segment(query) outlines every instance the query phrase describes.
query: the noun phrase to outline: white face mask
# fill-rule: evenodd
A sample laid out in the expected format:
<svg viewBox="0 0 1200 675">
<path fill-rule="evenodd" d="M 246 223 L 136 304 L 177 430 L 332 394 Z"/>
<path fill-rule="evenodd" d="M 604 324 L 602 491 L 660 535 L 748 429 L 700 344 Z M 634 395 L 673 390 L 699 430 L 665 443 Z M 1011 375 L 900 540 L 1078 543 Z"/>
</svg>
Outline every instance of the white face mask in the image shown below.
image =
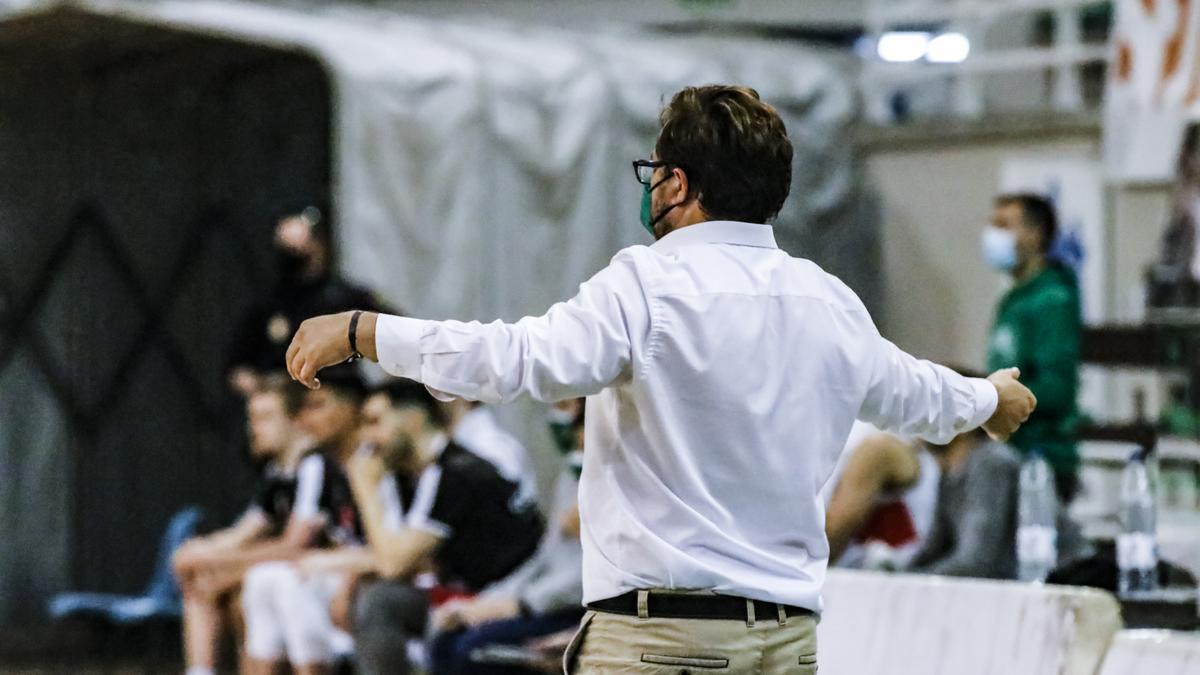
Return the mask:
<svg viewBox="0 0 1200 675">
<path fill-rule="evenodd" d="M 982 236 L 982 249 L 984 260 L 989 266 L 998 271 L 1007 272 L 1012 270 L 1016 267 L 1018 262 L 1016 244 L 1016 236 L 1012 231 L 999 228 L 989 225 L 984 230 Z"/>
</svg>

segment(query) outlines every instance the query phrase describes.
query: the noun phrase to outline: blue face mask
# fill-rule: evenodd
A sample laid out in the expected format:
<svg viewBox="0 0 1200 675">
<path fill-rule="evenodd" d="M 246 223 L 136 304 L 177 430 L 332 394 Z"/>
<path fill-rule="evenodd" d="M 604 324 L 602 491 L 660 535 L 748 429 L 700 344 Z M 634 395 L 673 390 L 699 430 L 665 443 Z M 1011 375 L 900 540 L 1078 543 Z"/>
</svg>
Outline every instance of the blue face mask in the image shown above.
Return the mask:
<svg viewBox="0 0 1200 675">
<path fill-rule="evenodd" d="M 669 175 L 667 177 L 651 185 L 643 185 L 643 194 L 641 203 L 640 218 L 641 222 L 648 232 L 653 236 L 655 235 L 654 226 L 669 212 L 680 204 L 675 204 L 668 207 L 661 212 L 656 216 L 652 216 L 652 191 L 667 180 L 673 176 Z"/>
<path fill-rule="evenodd" d="M 993 226 L 989 226 L 984 229 L 981 242 L 984 260 L 989 266 L 998 271 L 1009 272 L 1017 266 L 1018 260 L 1015 233 Z"/>
</svg>

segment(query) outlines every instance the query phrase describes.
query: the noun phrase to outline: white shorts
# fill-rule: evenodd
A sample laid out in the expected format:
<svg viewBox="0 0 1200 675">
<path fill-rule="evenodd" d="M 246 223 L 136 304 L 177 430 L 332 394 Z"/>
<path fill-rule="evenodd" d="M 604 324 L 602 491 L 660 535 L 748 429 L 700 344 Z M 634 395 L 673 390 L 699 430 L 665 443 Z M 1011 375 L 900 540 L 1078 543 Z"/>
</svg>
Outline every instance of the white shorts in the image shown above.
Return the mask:
<svg viewBox="0 0 1200 675">
<path fill-rule="evenodd" d="M 292 664 L 298 666 L 333 662 L 336 657 L 353 651 L 353 641 L 347 633 L 333 626 L 329 613 L 330 603 L 344 582 L 345 576 L 342 572 L 302 577 L 294 564 L 286 562 L 269 562 L 256 565 L 247 572 L 243 584 L 242 601 L 246 627 L 246 651 L 248 656 L 258 661 L 279 662 L 285 657 Z"/>
</svg>

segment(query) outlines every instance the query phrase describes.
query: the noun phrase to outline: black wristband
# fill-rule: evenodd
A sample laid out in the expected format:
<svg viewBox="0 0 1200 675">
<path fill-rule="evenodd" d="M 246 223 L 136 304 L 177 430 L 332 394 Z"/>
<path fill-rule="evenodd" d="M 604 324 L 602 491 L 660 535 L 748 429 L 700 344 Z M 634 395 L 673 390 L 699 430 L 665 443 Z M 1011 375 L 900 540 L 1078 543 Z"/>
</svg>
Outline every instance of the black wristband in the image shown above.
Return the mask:
<svg viewBox="0 0 1200 675">
<path fill-rule="evenodd" d="M 362 359 L 363 355 L 359 351 L 357 347 L 357 331 L 358 323 L 363 311 L 357 309 L 351 316 L 348 329 L 348 337 L 351 353 L 349 361 L 356 361 Z"/>
</svg>

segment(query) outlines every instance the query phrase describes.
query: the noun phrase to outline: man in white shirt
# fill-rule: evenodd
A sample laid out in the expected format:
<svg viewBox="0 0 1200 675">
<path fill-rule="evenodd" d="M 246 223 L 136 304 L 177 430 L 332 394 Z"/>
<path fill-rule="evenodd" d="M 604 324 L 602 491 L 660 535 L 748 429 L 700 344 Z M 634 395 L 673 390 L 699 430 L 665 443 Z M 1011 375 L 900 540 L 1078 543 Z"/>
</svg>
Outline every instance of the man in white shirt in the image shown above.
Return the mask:
<svg viewBox="0 0 1200 675">
<path fill-rule="evenodd" d="M 714 85 L 682 90 L 662 111 L 654 158 L 634 163 L 644 188 L 643 222 L 658 242 L 622 250 L 570 300 L 514 324 L 418 320 L 357 312 L 313 318 L 303 323 L 287 353 L 289 373 L 308 386 L 319 386 L 318 370 L 361 353 L 395 375 L 419 380 L 443 395 L 503 403 L 525 395 L 545 402 L 587 395 L 586 447 L 580 490 L 586 615 L 565 659 L 569 673 L 673 672 L 694 667 L 740 673 L 816 672 L 815 619 L 829 554 L 820 494 L 856 417 L 890 431 L 942 442 L 981 424 L 996 437 L 1008 437 L 1028 416 L 1036 402 L 1012 369 L 974 380 L 906 354 L 879 335 L 863 304 L 848 287 L 813 264 L 780 251 L 768 222 L 781 209 L 790 187 L 792 151 L 782 120 L 752 89 Z"/>
</svg>

